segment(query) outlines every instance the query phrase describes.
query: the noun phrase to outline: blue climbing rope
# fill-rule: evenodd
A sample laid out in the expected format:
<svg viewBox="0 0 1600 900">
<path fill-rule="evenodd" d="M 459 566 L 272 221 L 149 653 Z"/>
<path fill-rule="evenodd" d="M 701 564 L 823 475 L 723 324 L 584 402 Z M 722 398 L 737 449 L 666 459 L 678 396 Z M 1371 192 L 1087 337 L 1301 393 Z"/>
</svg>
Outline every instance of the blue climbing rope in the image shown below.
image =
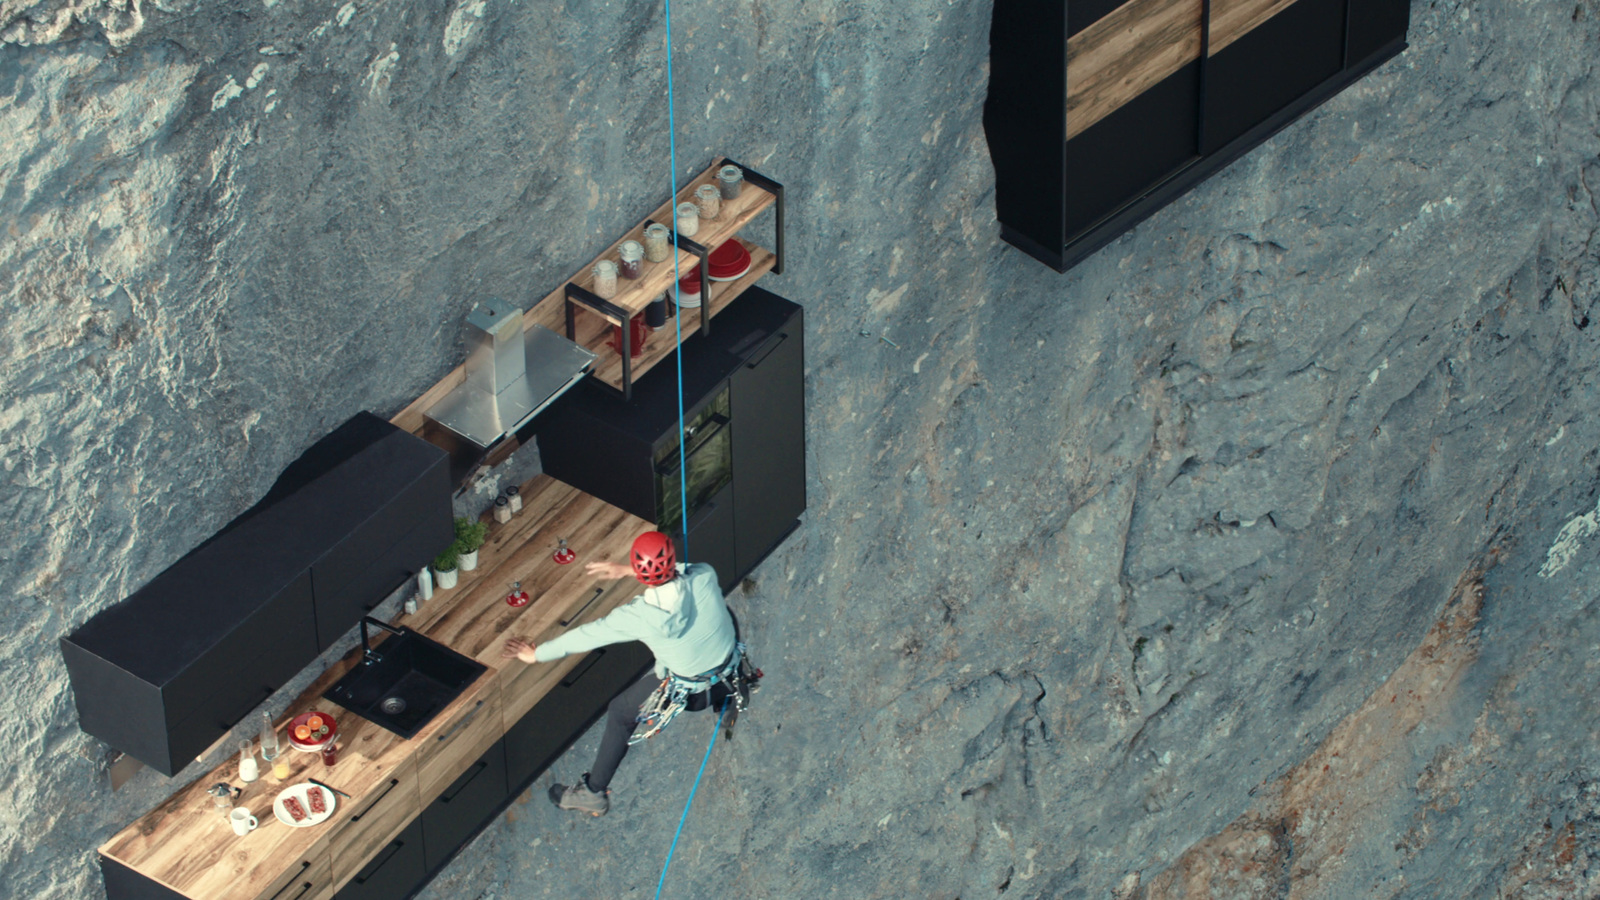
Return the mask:
<svg viewBox="0 0 1600 900">
<path fill-rule="evenodd" d="M 686 448 L 682 351 L 682 316 L 679 256 L 676 245 L 672 252 L 674 275 L 673 288 L 675 337 L 678 350 L 675 354 L 677 382 L 681 528 L 683 535 L 683 556 L 686 562 L 689 556 L 687 489 L 687 472 L 688 462 Z M 673 210 L 669 214 L 676 235 L 675 205 L 678 192 L 673 89 L 672 45 L 672 0 L 665 0 L 667 96 L 671 194 Z M 709 298 L 708 286 L 702 285 L 702 298 Z"/>
<path fill-rule="evenodd" d="M 675 339 L 678 350 L 676 355 L 680 488 L 680 510 L 684 560 L 689 557 L 687 486 L 687 467 L 682 350 L 682 315 L 679 255 L 675 246 L 673 256 L 674 279 L 673 283 Z M 667 98 L 671 192 L 674 208 L 678 194 L 672 57 L 672 0 L 663 0 L 665 9 Z M 730 699 L 723 704 L 710 741 L 681 816 L 658 880 L 654 900 L 659 900 L 669 867 L 700 782 L 714 746 Z M 709 302 L 709 285 L 702 285 L 702 302 Z M 676 234 L 675 207 L 671 215 Z"/>
<path fill-rule="evenodd" d="M 734 699 L 730 696 L 723 704 L 711 739 L 681 816 L 659 878 L 654 900 L 659 900 L 669 866 L 698 787 L 716 741 L 718 731 L 720 731 L 727 707 Z"/>
</svg>

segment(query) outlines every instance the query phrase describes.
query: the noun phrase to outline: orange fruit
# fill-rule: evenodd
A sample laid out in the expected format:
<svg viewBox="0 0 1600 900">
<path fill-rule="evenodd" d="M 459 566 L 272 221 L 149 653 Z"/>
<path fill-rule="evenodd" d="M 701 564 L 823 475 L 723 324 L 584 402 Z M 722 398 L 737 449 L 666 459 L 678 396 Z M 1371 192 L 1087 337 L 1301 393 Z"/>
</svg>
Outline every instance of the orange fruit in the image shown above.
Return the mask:
<svg viewBox="0 0 1600 900">
<path fill-rule="evenodd" d="M 308 719 L 306 724 L 311 731 L 320 731 L 323 725 L 323 721 L 320 716 L 313 714 Z"/>
<path fill-rule="evenodd" d="M 297 740 L 305 741 L 311 736 L 311 729 L 306 725 L 300 725 L 295 727 L 295 736 Z"/>
</svg>

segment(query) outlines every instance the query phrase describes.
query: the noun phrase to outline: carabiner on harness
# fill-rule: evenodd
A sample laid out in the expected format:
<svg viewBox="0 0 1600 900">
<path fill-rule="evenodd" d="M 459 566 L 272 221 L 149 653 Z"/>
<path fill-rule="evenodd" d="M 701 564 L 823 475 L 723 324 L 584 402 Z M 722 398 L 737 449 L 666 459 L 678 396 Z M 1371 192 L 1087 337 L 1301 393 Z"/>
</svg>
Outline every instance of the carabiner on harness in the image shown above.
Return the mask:
<svg viewBox="0 0 1600 900">
<path fill-rule="evenodd" d="M 653 737 L 670 724 L 687 707 L 690 696 L 710 691 L 718 684 L 726 684 L 737 711 L 743 711 L 748 705 L 750 696 L 758 685 L 762 673 L 749 664 L 746 644 L 739 642 L 727 661 L 716 670 L 694 678 L 686 678 L 670 672 L 640 707 L 635 730 L 628 742 L 630 746 Z"/>
</svg>

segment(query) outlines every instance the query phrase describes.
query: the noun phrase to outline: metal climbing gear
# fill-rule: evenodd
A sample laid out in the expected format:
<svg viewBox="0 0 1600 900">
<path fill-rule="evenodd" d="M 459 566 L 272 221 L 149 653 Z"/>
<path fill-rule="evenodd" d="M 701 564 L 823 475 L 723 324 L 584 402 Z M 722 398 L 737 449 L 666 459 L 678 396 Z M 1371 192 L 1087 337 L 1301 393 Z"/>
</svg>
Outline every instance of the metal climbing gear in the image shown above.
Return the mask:
<svg viewBox="0 0 1600 900">
<path fill-rule="evenodd" d="M 630 746 L 654 737 L 686 709 L 691 696 L 712 690 L 718 684 L 726 685 L 733 703 L 732 712 L 736 715 L 747 707 L 751 696 L 757 689 L 763 673 L 749 662 L 746 644 L 738 641 L 728 659 L 716 669 L 691 678 L 669 673 L 640 707 L 635 730 L 628 742 Z"/>
</svg>

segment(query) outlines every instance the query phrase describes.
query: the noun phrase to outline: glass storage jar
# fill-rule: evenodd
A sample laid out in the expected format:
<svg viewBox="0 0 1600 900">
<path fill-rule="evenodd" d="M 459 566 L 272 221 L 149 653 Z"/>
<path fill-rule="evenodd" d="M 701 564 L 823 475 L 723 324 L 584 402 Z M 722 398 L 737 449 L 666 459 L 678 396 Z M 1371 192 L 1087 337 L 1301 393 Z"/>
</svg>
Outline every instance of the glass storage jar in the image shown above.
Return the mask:
<svg viewBox="0 0 1600 900">
<path fill-rule="evenodd" d="M 636 280 L 641 276 L 644 250 L 640 243 L 631 239 L 622 243 L 619 248 L 619 269 L 621 278 Z"/>
<path fill-rule="evenodd" d="M 730 165 L 725 165 L 718 170 L 717 178 L 722 200 L 733 200 L 740 196 L 744 180 L 743 172 L 738 166 Z"/>
<path fill-rule="evenodd" d="M 693 237 L 699 232 L 700 218 L 699 208 L 693 203 L 684 202 L 677 205 L 676 210 L 676 226 L 678 234 L 684 237 Z"/>
<path fill-rule="evenodd" d="M 695 189 L 695 203 L 699 210 L 699 215 L 703 220 L 712 221 L 719 217 L 721 209 L 721 196 L 719 188 L 715 185 L 707 184 Z"/>
<path fill-rule="evenodd" d="M 609 260 L 602 260 L 594 266 L 593 292 L 602 299 L 610 299 L 616 296 L 617 290 L 617 265 Z"/>
<path fill-rule="evenodd" d="M 645 258 L 652 262 L 662 262 L 668 258 L 670 246 L 670 230 L 664 225 L 657 223 L 652 223 L 646 227 L 644 232 L 645 242 Z"/>
</svg>

